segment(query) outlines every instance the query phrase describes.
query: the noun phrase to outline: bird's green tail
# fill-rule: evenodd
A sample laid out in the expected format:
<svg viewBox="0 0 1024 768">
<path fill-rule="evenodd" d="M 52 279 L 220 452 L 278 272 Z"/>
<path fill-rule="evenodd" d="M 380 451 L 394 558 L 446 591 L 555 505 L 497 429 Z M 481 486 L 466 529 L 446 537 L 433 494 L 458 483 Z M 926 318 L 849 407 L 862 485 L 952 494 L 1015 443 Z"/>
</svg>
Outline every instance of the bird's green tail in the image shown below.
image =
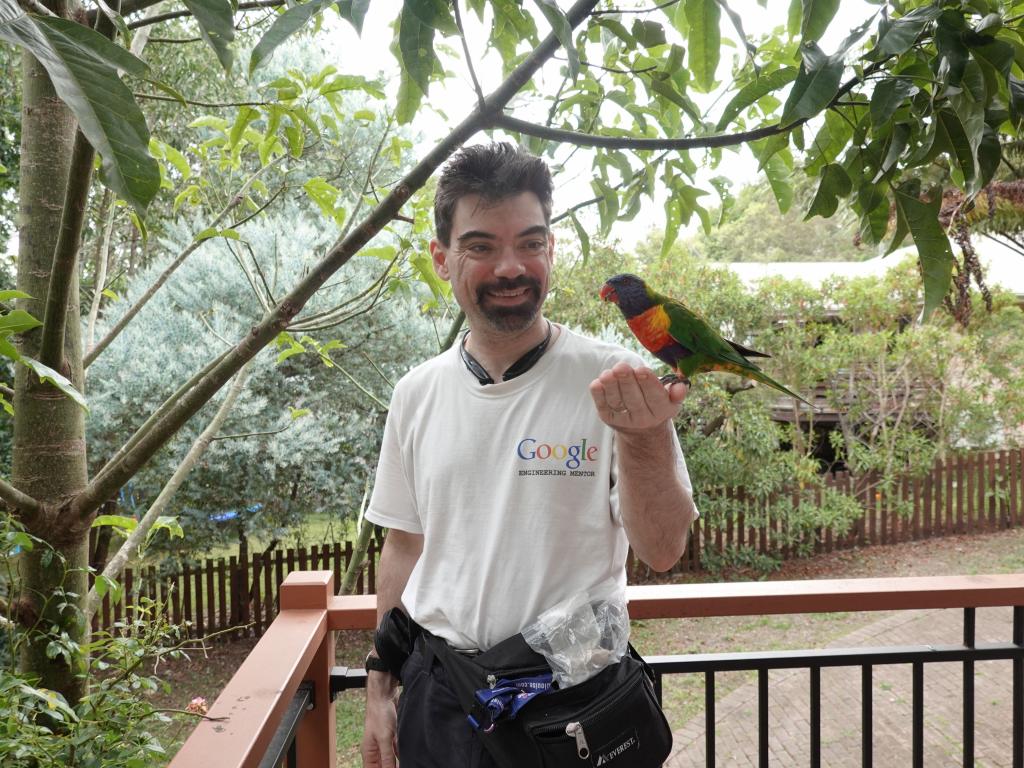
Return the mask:
<svg viewBox="0 0 1024 768">
<path fill-rule="evenodd" d="M 763 372 L 759 370 L 757 371 L 747 371 L 746 374 L 748 377 L 765 384 L 773 388 L 797 399 L 811 407 L 815 411 L 817 410 L 814 405 L 798 394 L 792 391 Z"/>
</svg>

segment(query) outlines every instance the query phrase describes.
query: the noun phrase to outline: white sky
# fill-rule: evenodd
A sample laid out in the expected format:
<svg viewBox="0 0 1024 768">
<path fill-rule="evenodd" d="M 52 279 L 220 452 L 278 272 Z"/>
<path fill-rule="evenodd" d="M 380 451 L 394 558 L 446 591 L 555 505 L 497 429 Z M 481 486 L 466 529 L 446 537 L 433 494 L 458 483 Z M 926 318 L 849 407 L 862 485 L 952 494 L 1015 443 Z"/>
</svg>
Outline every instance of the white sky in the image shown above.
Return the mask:
<svg viewBox="0 0 1024 768">
<path fill-rule="evenodd" d="M 382 72 L 390 79 L 389 95 L 397 91 L 398 66 L 388 49 L 392 38 L 391 24 L 393 17 L 379 11 L 383 4 L 374 4 L 368 13 L 361 38 L 345 21 L 332 25 L 331 42 L 341 71 L 354 71 L 371 78 Z M 411 127 L 425 138 L 424 149 L 447 133 L 449 126 L 462 119 L 472 108 L 475 98 L 468 70 L 461 61 L 461 47 L 457 37 L 443 38 L 439 34 L 436 39 L 458 51 L 460 60 L 448 66 L 454 75 L 442 88 L 432 83 L 430 95 Z M 713 170 L 699 173 L 697 185 L 711 193 L 701 200 L 709 207 L 717 204 L 717 194 L 706 180 L 713 176 L 723 176 L 733 181 L 733 192 L 757 179 L 757 164 L 749 150 L 742 146 L 735 151 L 723 151 L 721 163 Z M 568 171 L 556 178 L 556 212 L 593 196 L 590 186 L 592 174 L 588 151 L 582 148 Z M 741 12 L 744 30 L 750 40 L 785 24 L 789 0 L 768 0 L 768 10 L 752 0 L 734 0 L 730 7 Z M 485 55 L 486 33 L 472 12 L 464 12 L 463 17 L 477 74 L 485 93 L 494 89 L 501 81 L 500 62 L 495 54 Z M 844 0 L 820 44 L 826 52 L 834 51 L 852 28 L 861 23 L 877 9 L 862 0 Z M 611 235 L 629 247 L 644 238 L 651 229 L 661 230 L 664 226 L 663 204 L 645 202 L 635 220 L 616 222 Z M 733 67 L 733 58 L 746 56 L 742 46 L 723 46 L 718 73 L 720 79 L 727 78 Z M 538 77 L 539 84 L 553 93 L 561 81 L 557 62 Z M 661 22 L 670 36 L 676 33 L 664 13 L 656 12 L 643 17 Z M 732 27 L 723 12 L 722 38 L 737 39 Z M 703 108 L 710 106 L 721 94 L 717 92 L 694 99 Z M 536 18 L 539 31 L 544 35 L 549 28 L 534 6 L 527 3 Z M 646 7 L 650 2 L 632 3 L 622 0 L 621 7 Z M 447 120 L 430 111 L 430 104 L 444 111 Z M 589 212 L 593 231 L 597 230 L 596 210 Z M 694 216 L 689 229 L 699 227 L 699 221 Z M 511 110 L 516 116 L 530 119 L 530 115 Z M 482 134 L 472 141 L 487 141 Z"/>
</svg>

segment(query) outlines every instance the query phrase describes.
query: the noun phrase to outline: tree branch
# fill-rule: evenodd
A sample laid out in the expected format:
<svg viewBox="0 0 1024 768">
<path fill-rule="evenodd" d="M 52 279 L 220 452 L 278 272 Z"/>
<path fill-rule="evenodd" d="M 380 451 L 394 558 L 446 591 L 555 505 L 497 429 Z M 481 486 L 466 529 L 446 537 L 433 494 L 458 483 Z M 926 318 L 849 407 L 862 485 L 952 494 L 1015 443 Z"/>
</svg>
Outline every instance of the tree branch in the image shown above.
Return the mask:
<svg viewBox="0 0 1024 768">
<path fill-rule="evenodd" d="M 63 372 L 65 331 L 68 318 L 68 303 L 71 286 L 77 274 L 76 268 L 86 207 L 92 176 L 92 168 L 95 151 L 79 129 L 76 134 L 67 182 L 60 231 L 54 254 L 46 303 L 40 346 L 39 358 L 45 365 Z"/>
<path fill-rule="evenodd" d="M 127 24 L 128 29 L 134 29 L 163 22 L 163 21 L 192 16 L 192 12 L 188 10 L 180 10 L 146 17 Z M 250 2 L 238 3 L 237 11 L 243 11 L 256 10 L 266 8 L 277 7 L 285 4 L 285 0 L 254 0 Z M 147 6 L 156 3 L 146 3 Z"/>
<path fill-rule="evenodd" d="M 90 366 L 95 360 L 123 330 L 174 272 L 205 240 L 193 240 L 161 274 L 157 279 L 126 313 L 117 322 L 99 342 L 86 355 L 83 362 L 84 369 Z M 256 172 L 244 183 L 238 192 L 213 220 L 207 228 L 216 228 L 225 217 L 243 201 L 250 186 L 267 170 L 282 160 L 286 156 L 281 156 Z"/>
<path fill-rule="evenodd" d="M 94 290 L 89 312 L 86 333 L 85 348 L 89 350 L 93 345 L 95 334 L 95 328 L 102 300 L 106 279 L 112 224 L 116 211 L 116 207 L 112 192 L 109 188 L 104 191 L 99 213 L 100 225 L 100 233 L 96 240 L 96 249 L 94 257 L 94 267 L 93 278 Z"/>
<path fill-rule="evenodd" d="M 445 351 L 451 348 L 457 339 L 465 321 L 465 312 L 461 309 L 453 319 L 449 332 L 445 339 L 441 345 L 441 352 Z"/>
<path fill-rule="evenodd" d="M 132 447 L 108 464 L 109 469 L 91 482 L 67 505 L 69 513 L 80 518 L 88 517 L 115 491 L 129 479 L 247 362 L 284 330 L 317 290 L 390 222 L 414 192 L 424 186 L 438 167 L 468 139 L 487 126 L 493 116 L 499 113 L 555 52 L 560 42 L 552 32 L 509 75 L 488 97 L 412 168 L 365 220 L 343 239 L 336 243 L 324 257 L 261 322 L 252 329 L 233 349 L 170 408 L 162 418 L 140 434 Z M 577 27 L 599 0 L 578 0 L 566 13 L 570 28 Z"/>
<path fill-rule="evenodd" d="M 683 150 L 732 146 L 788 132 L 807 121 L 802 119 L 785 126 L 777 124 L 739 133 L 700 137 L 651 139 L 628 137 L 613 137 L 542 126 L 505 115 L 497 115 L 488 126 L 561 143 L 610 149 L 657 150 Z"/>
<path fill-rule="evenodd" d="M 244 106 L 268 106 L 268 102 L 257 101 L 239 102 L 219 103 L 195 101 L 185 99 L 184 103 L 188 105 L 209 108 L 230 108 Z M 174 97 L 151 94 L 140 92 L 134 92 L 133 96 L 137 98 L 152 100 L 171 102 L 181 104 L 182 100 Z M 149 42 L 158 42 L 156 38 L 151 38 Z"/>
<path fill-rule="evenodd" d="M 16 488 L 7 481 L 0 477 L 0 500 L 5 502 L 9 511 L 17 513 L 23 522 L 27 519 L 40 516 L 44 511 L 44 505 L 34 498 Z"/>
<path fill-rule="evenodd" d="M 469 72 L 478 100 L 480 106 L 484 105 L 484 95 L 482 90 L 474 68 L 463 25 L 459 5 L 459 0 L 453 0 L 452 4 L 455 21 L 465 56 Z"/>
<path fill-rule="evenodd" d="M 229 348 L 214 358 L 169 396 L 132 436 L 97 473 L 92 482 L 99 482 L 119 458 L 127 454 L 148 430 L 160 419 L 200 380 L 205 376 L 227 357 L 231 350 Z"/>
<path fill-rule="evenodd" d="M 21 8 L 27 12 L 33 13 L 44 16 L 56 17 L 57 15 L 38 0 L 18 0 L 18 3 Z"/>
<path fill-rule="evenodd" d="M 724 10 L 729 17 L 734 28 L 741 39 L 747 52 L 750 63 L 755 72 L 759 75 L 760 71 L 755 59 L 757 52 L 757 48 L 748 39 L 745 33 L 742 23 L 742 19 L 739 14 L 732 10 L 725 0 L 716 0 L 717 4 Z"/>
<path fill-rule="evenodd" d="M 644 14 L 663 9 L 678 4 L 681 0 L 667 0 L 667 1 L 656 5 L 650 8 L 632 9 L 621 9 L 615 8 L 600 10 L 591 11 L 591 16 L 627 14 Z"/>
<path fill-rule="evenodd" d="M 579 146 L 588 146 L 610 149 L 659 150 L 683 150 L 732 146 L 786 133 L 807 122 L 811 118 L 802 118 L 786 125 L 779 123 L 748 131 L 703 137 L 671 138 L 652 139 L 625 137 L 613 137 L 542 126 L 500 113 L 495 115 L 487 127 L 503 129 L 547 140 L 567 143 Z M 839 104 L 839 100 L 863 80 L 859 77 L 854 77 L 841 86 L 826 108 L 831 108 Z M 878 71 L 888 58 L 865 67 L 864 77 Z"/>
<path fill-rule="evenodd" d="M 251 363 L 247 363 L 236 376 L 224 400 L 209 424 L 198 437 L 148 510 L 115 554 L 111 557 L 101 575 L 108 579 L 117 579 L 132 555 L 146 540 L 151 529 L 177 491 L 208 448 L 236 402 L 249 376 Z M 95 584 L 88 593 L 85 614 L 87 620 L 91 619 L 100 603 Z"/>
</svg>

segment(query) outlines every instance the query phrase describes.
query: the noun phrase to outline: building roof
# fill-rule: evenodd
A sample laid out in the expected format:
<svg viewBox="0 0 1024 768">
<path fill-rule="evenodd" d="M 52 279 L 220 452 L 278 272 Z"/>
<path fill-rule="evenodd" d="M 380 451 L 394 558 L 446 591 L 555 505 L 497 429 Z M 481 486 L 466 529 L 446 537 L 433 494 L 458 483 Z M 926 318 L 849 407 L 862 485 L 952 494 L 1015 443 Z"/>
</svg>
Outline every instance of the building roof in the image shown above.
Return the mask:
<svg viewBox="0 0 1024 768">
<path fill-rule="evenodd" d="M 877 256 L 867 260 L 855 262 L 715 262 L 714 266 L 726 268 L 735 274 L 749 287 L 755 286 L 758 281 L 770 277 L 799 278 L 817 287 L 830 277 L 856 277 L 881 276 L 900 262 L 908 255 L 916 253 L 914 245 L 899 249 L 888 256 Z M 1014 293 L 1020 297 L 1024 297 L 1024 255 L 1008 246 L 987 237 L 977 237 L 973 243 L 986 272 L 987 282 L 992 287 L 999 286 Z"/>
</svg>

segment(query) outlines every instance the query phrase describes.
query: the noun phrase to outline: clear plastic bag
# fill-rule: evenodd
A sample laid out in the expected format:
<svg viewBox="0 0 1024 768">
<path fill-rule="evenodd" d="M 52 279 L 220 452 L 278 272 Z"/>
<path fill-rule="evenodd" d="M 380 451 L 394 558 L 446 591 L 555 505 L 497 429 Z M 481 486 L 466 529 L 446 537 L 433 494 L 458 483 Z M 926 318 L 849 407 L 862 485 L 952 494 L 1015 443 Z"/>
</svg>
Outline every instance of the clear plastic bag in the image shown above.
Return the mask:
<svg viewBox="0 0 1024 768">
<path fill-rule="evenodd" d="M 630 629 L 624 591 L 610 578 L 586 593 L 575 595 L 545 611 L 531 624 L 522 630 L 523 637 L 531 648 L 545 657 L 560 688 L 566 688 L 583 682 L 607 666 L 618 662 L 627 652 Z"/>
</svg>

